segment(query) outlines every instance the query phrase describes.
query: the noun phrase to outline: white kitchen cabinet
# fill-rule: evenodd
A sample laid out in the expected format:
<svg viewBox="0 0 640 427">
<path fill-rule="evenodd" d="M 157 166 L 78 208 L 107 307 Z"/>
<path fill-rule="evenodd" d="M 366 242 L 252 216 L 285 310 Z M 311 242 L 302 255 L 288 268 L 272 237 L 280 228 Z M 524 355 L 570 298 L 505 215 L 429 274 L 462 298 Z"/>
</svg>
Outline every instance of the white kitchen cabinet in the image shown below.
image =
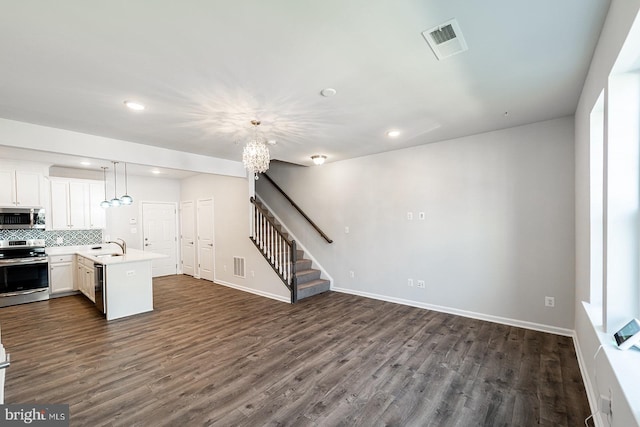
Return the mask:
<svg viewBox="0 0 640 427">
<path fill-rule="evenodd" d="M 106 228 L 106 214 L 105 209 L 100 206 L 100 204 L 105 198 L 103 183 L 97 182 L 95 183 L 89 183 L 89 195 L 88 199 L 89 203 L 88 209 L 89 215 L 89 228 L 94 229 L 102 229 Z"/>
<path fill-rule="evenodd" d="M 68 183 L 64 181 L 57 181 L 51 180 L 50 184 L 51 192 L 50 191 L 51 207 L 49 216 L 51 223 L 51 228 L 55 230 L 58 229 L 68 229 L 69 222 L 68 213 Z"/>
<path fill-rule="evenodd" d="M 83 229 L 101 229 L 106 228 L 106 215 L 100 204 L 104 196 L 101 183 L 94 181 L 52 178 L 50 183 L 51 191 L 51 229 L 56 230 Z"/>
<path fill-rule="evenodd" d="M 69 229 L 87 229 L 87 205 L 88 203 L 86 195 L 86 191 L 87 184 L 79 182 L 73 181 L 69 182 L 68 197 L 68 207 Z"/>
<path fill-rule="evenodd" d="M 0 182 L 9 184 L 0 186 L 0 206 L 11 207 L 42 207 L 41 186 L 42 188 L 43 175 L 37 172 L 14 170 L 6 170 L 0 170 Z"/>
<path fill-rule="evenodd" d="M 50 286 L 50 293 L 53 294 L 77 290 L 75 284 L 74 275 L 75 271 L 74 266 L 74 256 L 72 255 L 49 256 L 49 264 L 50 274 L 49 278 Z"/>
<path fill-rule="evenodd" d="M 93 265 L 93 261 L 79 255 L 77 257 L 77 275 L 76 277 L 78 290 L 93 302 L 95 302 L 95 273 Z"/>
</svg>

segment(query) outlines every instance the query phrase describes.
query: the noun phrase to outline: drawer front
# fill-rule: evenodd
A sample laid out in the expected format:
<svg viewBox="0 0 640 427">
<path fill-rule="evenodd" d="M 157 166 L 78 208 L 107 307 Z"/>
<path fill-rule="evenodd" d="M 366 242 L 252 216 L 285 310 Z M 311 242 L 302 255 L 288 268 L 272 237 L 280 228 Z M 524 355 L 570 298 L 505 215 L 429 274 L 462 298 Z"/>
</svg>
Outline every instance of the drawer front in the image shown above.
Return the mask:
<svg viewBox="0 0 640 427">
<path fill-rule="evenodd" d="M 72 262 L 74 257 L 74 255 L 58 255 L 54 256 L 49 256 L 49 262 L 52 263 L 65 263 Z"/>
</svg>

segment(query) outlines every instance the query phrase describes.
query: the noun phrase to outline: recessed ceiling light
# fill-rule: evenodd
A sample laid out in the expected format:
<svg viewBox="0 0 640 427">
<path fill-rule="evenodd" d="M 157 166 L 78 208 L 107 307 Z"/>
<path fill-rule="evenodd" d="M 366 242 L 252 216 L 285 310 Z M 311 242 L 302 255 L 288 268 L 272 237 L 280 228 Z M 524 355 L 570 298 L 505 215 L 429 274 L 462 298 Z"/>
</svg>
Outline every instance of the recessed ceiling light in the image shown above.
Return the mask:
<svg viewBox="0 0 640 427">
<path fill-rule="evenodd" d="M 320 91 L 321 95 L 325 97 L 330 97 L 336 95 L 337 91 L 335 89 L 331 88 L 326 88 Z"/>
<path fill-rule="evenodd" d="M 90 166 L 91 164 L 91 162 L 87 161 L 81 161 L 80 164 L 84 166 Z"/>
<path fill-rule="evenodd" d="M 316 165 L 322 165 L 325 161 L 327 158 L 327 156 L 323 155 L 314 155 L 310 157 Z"/>
<path fill-rule="evenodd" d="M 394 138 L 400 135 L 400 131 L 398 130 L 389 130 L 391 131 L 387 131 L 386 134 L 389 138 L 390 137 Z"/>
<path fill-rule="evenodd" d="M 143 104 L 133 101 L 124 101 L 124 104 L 130 109 L 136 111 L 141 111 L 145 109 L 145 107 Z"/>
</svg>

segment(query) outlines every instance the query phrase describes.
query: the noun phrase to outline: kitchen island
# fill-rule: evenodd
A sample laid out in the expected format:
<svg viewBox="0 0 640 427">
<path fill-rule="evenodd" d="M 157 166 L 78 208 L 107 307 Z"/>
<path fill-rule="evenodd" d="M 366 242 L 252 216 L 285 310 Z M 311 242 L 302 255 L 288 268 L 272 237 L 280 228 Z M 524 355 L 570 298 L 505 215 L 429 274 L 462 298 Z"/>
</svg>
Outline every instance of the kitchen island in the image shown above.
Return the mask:
<svg viewBox="0 0 640 427">
<path fill-rule="evenodd" d="M 104 245 L 94 249 L 87 247 L 57 247 L 47 248 L 48 256 L 75 255 L 78 269 L 75 288 L 79 290 L 97 305 L 98 309 L 104 313 L 108 321 L 154 310 L 153 308 L 152 261 L 165 255 L 147 252 L 129 248 L 124 255 L 117 246 Z"/>
</svg>

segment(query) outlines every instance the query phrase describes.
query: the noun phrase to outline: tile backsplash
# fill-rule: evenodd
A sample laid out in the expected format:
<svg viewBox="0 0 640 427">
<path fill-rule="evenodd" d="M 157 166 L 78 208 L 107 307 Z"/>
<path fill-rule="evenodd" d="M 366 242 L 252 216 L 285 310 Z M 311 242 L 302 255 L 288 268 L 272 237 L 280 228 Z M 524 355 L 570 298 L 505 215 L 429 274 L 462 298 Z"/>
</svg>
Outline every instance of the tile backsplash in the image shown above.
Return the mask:
<svg viewBox="0 0 640 427">
<path fill-rule="evenodd" d="M 27 230 L 0 230 L 0 240 L 15 240 L 38 239 L 44 239 L 47 247 L 60 246 L 74 246 L 100 244 L 103 239 L 102 230 L 61 230 L 49 231 L 29 229 Z M 58 238 L 62 238 L 62 243 L 57 243 Z"/>
</svg>

